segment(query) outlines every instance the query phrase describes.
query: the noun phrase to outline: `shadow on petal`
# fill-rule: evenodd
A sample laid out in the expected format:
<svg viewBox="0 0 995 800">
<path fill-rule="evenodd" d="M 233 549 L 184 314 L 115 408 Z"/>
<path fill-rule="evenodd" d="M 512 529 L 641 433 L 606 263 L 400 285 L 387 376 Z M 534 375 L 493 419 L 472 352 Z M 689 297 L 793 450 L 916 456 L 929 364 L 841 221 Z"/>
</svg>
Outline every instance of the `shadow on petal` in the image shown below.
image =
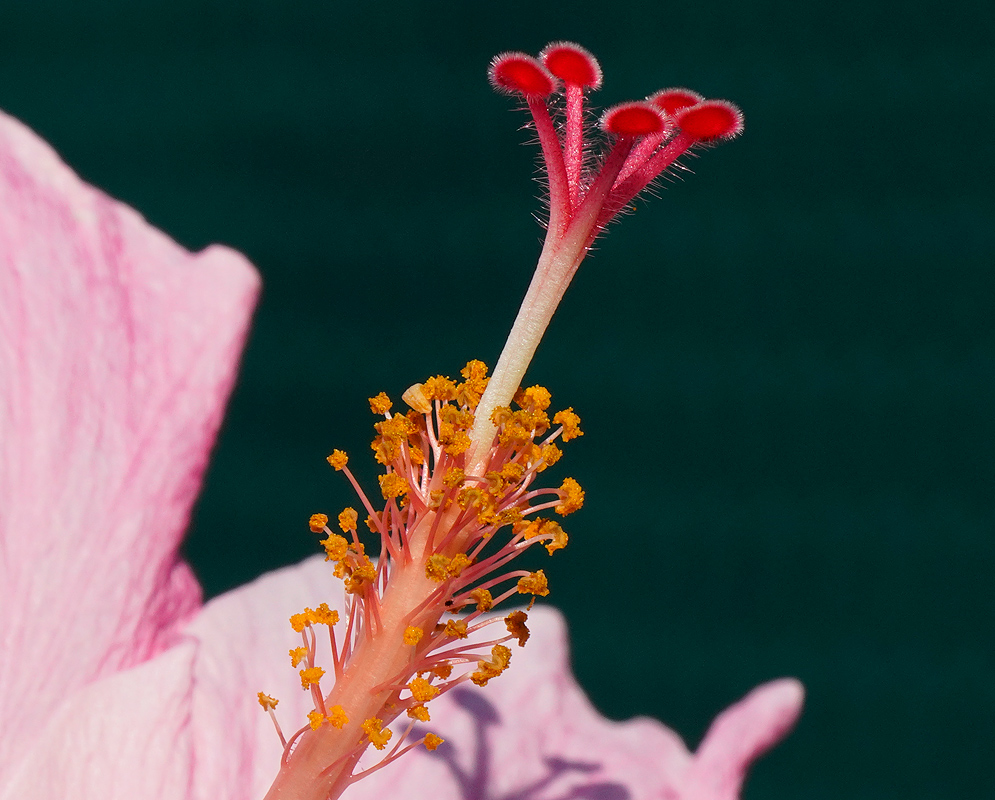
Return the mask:
<svg viewBox="0 0 995 800">
<path fill-rule="evenodd" d="M 573 760 L 553 755 L 542 758 L 545 774 L 509 792 L 495 792 L 492 779 L 494 767 L 489 739 L 493 735 L 488 729 L 500 727 L 501 718 L 495 706 L 482 694 L 466 688 L 457 688 L 450 695 L 451 700 L 471 717 L 473 723 L 473 750 L 469 768 L 463 767 L 457 758 L 459 747 L 448 742 L 430 755 L 444 762 L 456 781 L 462 800 L 630 800 L 631 794 L 628 788 L 619 783 L 603 781 L 583 782 L 557 792 L 554 784 L 571 775 L 595 775 L 603 770 L 599 762 Z M 423 735 L 425 731 L 417 731 L 415 735 Z"/>
</svg>

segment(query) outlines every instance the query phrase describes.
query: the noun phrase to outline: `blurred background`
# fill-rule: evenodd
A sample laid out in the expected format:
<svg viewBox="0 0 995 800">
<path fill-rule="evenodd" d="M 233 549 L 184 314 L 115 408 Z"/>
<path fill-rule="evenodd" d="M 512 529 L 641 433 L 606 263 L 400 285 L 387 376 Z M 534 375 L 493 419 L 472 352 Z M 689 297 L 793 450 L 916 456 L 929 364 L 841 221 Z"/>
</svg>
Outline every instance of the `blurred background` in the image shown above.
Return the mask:
<svg viewBox="0 0 995 800">
<path fill-rule="evenodd" d="M 598 55 L 606 72 L 599 107 L 681 84 L 742 105 L 746 135 L 693 161 L 694 176 L 670 185 L 611 231 L 579 272 L 529 374 L 582 415 L 586 436 L 571 444 L 553 479 L 572 474 L 588 490 L 587 506 L 568 520 L 572 546 L 542 564 L 571 626 L 576 674 L 600 711 L 614 718 L 653 714 L 695 745 L 715 713 L 763 680 L 794 674 L 809 688 L 807 709 L 795 734 L 757 766 L 745 793 L 747 800 L 980 797 L 988 793 L 995 732 L 995 645 L 993 639 L 995 323 L 992 314 L 995 51 L 988 3 L 893 2 L 645 4 L 554 2 L 348 4 L 314 0 L 4 0 L 0 6 L 0 106 L 40 132 L 85 179 L 127 202 L 190 249 L 221 241 L 247 254 L 264 276 L 265 289 L 238 385 L 186 549 L 210 596 L 316 552 L 307 517 L 355 503 L 348 484 L 323 461 L 334 446 L 350 451 L 360 479 L 375 487 L 368 397 L 384 389 L 393 397 L 433 373 L 455 375 L 469 357 L 494 363 L 539 253 L 535 153 L 514 102 L 491 92 L 484 75 L 491 55 L 508 48 L 536 52 L 551 39 L 577 40 Z"/>
</svg>

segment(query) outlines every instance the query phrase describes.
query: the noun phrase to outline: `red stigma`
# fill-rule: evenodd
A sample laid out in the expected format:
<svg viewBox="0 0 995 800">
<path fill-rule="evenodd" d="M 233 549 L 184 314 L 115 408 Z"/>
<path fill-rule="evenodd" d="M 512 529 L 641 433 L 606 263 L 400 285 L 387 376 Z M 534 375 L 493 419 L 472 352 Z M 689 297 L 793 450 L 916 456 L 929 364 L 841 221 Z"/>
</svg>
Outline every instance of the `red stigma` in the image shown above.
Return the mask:
<svg viewBox="0 0 995 800">
<path fill-rule="evenodd" d="M 681 88 L 668 88 L 657 92 L 647 98 L 649 102 L 666 113 L 672 115 L 679 109 L 696 105 L 705 99 L 702 95 L 692 90 Z"/>
<path fill-rule="evenodd" d="M 502 54 L 494 58 L 489 69 L 489 76 L 492 84 L 498 89 L 527 96 L 540 97 L 547 96 L 556 90 L 556 80 L 536 58 L 523 53 L 512 52 Z"/>
<path fill-rule="evenodd" d="M 620 136 L 634 137 L 662 133 L 666 128 L 667 124 L 665 119 L 657 108 L 647 102 L 632 102 L 615 106 L 607 110 L 602 119 L 602 128 L 608 132 Z"/>
<path fill-rule="evenodd" d="M 559 42 L 546 45 L 541 54 L 542 62 L 550 72 L 565 83 L 598 90 L 602 82 L 602 71 L 596 58 L 588 51 L 579 45 L 569 42 Z"/>
<path fill-rule="evenodd" d="M 687 87 L 670 87 L 656 92 L 644 100 L 617 104 L 601 114 L 597 130 L 592 130 L 588 106 L 590 89 L 600 88 L 603 78 L 598 60 L 582 46 L 566 41 L 553 41 L 535 58 L 519 51 L 502 53 L 491 62 L 489 76 L 496 89 L 525 98 L 544 162 L 549 211 L 546 243 L 540 261 L 544 270 L 548 264 L 558 264 L 556 276 L 572 275 L 587 249 L 611 221 L 660 176 L 672 170 L 682 156 L 695 147 L 738 135 L 744 126 L 739 108 L 723 100 L 709 100 Z M 566 286 L 569 277 L 556 277 L 557 286 Z M 608 134 L 606 142 L 598 143 L 598 133 Z"/>
<path fill-rule="evenodd" d="M 694 139 L 701 141 L 732 138 L 743 130 L 743 113 L 734 105 L 724 100 L 708 100 L 677 113 L 677 122 L 683 132 Z"/>
</svg>

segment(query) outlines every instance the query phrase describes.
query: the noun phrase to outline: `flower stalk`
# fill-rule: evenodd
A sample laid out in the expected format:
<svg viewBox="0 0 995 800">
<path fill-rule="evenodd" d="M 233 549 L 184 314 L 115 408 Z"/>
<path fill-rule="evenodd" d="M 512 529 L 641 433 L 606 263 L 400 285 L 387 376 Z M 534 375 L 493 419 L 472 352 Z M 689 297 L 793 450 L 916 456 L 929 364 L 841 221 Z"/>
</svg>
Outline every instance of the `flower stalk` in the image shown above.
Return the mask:
<svg viewBox="0 0 995 800">
<path fill-rule="evenodd" d="M 519 52 L 497 56 L 489 67 L 492 85 L 523 100 L 532 117 L 547 171 L 549 214 L 546 237 L 534 276 L 492 377 L 482 362 L 469 361 L 457 382 L 440 375 L 410 387 L 402 396 L 408 410 L 399 411 L 384 392 L 370 399 L 371 412 L 381 417 L 371 446 L 384 470 L 375 504 L 348 469 L 348 455 L 336 449 L 327 460 L 353 484 L 365 512 L 364 524 L 355 508 L 345 508 L 331 526 L 326 515 L 316 514 L 309 520 L 348 595 L 342 615 L 323 604 L 290 617 L 302 643 L 288 654 L 315 706 L 304 726 L 284 742 L 284 756 L 267 800 L 323 800 L 337 797 L 357 780 L 385 766 L 419 744 L 434 750 L 443 740 L 431 733 L 412 739 L 415 722 L 430 722 L 429 703 L 467 680 L 482 687 L 508 669 L 514 645 L 524 646 L 528 638 L 527 610 L 515 610 L 502 617 L 487 612 L 520 594 L 534 599 L 549 594 L 545 573 L 514 569 L 512 561 L 537 543 L 552 554 L 567 545 L 568 536 L 557 520 L 539 515 L 550 510 L 563 517 L 581 508 L 585 493 L 571 477 L 555 488 L 542 486 L 541 474 L 561 458 L 560 445 L 582 435 L 579 418 L 570 407 L 551 414 L 551 394 L 543 386 L 520 388 L 529 364 L 564 292 L 597 235 L 648 185 L 690 149 L 736 135 L 742 129 L 742 114 L 726 101 L 707 101 L 689 90 L 673 89 L 607 109 L 594 131 L 585 126 L 586 94 L 602 85 L 602 70 L 592 55 L 576 44 L 554 43 L 536 58 Z M 371 560 L 359 535 L 361 523 L 380 541 L 378 559 Z M 360 771 L 359 761 L 370 746 L 386 753 L 379 762 Z M 592 159 L 594 137 L 607 140 L 602 156 Z M 260 693 L 260 705 L 272 714 L 277 700 Z M 402 714 L 409 720 L 398 735 L 389 726 Z M 335 682 L 328 691 L 320 684 L 329 671 Z"/>
</svg>

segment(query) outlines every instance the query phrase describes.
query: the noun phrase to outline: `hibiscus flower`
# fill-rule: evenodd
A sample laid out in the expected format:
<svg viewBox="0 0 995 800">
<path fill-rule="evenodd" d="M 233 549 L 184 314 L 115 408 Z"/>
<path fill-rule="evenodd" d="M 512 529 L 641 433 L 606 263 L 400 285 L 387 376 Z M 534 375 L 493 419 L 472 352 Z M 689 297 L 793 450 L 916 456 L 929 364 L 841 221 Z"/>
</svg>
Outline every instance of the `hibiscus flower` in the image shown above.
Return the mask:
<svg viewBox="0 0 995 800">
<path fill-rule="evenodd" d="M 307 604 L 343 605 L 342 587 L 320 558 L 280 570 L 203 605 L 199 586 L 178 551 L 231 387 L 259 286 L 258 275 L 244 257 L 222 246 L 191 255 L 128 208 L 79 180 L 48 146 L 17 121 L 0 114 L 0 799 L 254 800 L 263 796 L 278 769 L 282 748 L 255 697 L 261 688 L 279 694 L 287 718 L 302 719 L 312 704 L 287 663 L 287 650 L 300 642 L 286 620 Z M 347 790 L 353 799 L 400 791 L 413 800 L 598 798 L 602 800 L 725 800 L 737 797 L 749 763 L 784 736 L 799 714 L 803 691 L 790 678 L 761 686 L 718 717 L 693 755 L 676 734 L 650 718 L 615 724 L 599 716 L 570 675 L 565 626 L 556 611 L 535 609 L 530 620 L 532 640 L 507 673 L 485 689 L 459 687 L 433 706 L 432 728 L 448 741 L 433 753 L 419 749 Z"/>
</svg>

